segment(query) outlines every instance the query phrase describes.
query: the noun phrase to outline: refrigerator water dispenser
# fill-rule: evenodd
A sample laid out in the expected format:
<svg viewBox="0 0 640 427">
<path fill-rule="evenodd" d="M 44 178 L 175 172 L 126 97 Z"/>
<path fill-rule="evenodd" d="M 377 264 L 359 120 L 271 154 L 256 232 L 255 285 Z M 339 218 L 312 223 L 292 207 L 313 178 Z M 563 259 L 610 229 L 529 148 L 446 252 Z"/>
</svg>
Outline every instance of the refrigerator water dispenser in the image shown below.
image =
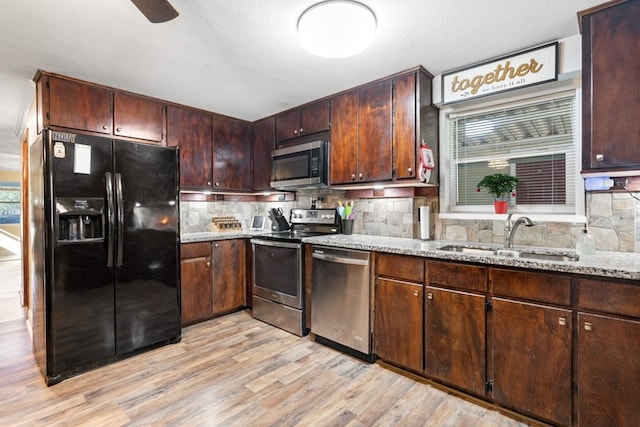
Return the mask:
<svg viewBox="0 0 640 427">
<path fill-rule="evenodd" d="M 82 241 L 87 242 L 100 240 L 104 240 L 104 200 L 101 198 L 86 198 L 82 199 L 70 198 L 56 198 L 57 242 L 73 241 L 76 242 Z"/>
</svg>

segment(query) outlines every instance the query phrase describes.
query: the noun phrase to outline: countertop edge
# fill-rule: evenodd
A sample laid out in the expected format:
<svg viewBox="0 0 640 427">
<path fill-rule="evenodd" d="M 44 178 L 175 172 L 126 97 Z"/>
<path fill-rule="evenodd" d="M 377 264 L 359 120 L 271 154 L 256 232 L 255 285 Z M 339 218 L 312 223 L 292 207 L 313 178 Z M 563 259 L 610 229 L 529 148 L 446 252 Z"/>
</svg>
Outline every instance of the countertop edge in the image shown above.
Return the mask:
<svg viewBox="0 0 640 427">
<path fill-rule="evenodd" d="M 581 256 L 579 261 L 562 261 L 542 260 L 526 258 L 517 258 L 495 255 L 480 255 L 440 250 L 443 246 L 454 244 L 461 245 L 477 245 L 469 242 L 440 240 L 431 241 L 403 238 L 361 235 L 334 235 L 311 237 L 303 239 L 304 243 L 360 250 L 374 251 L 395 254 L 417 256 L 428 258 L 464 262 L 470 262 L 495 266 L 523 268 L 554 272 L 578 274 L 582 275 L 631 280 L 640 280 L 640 254 L 602 251 L 598 251 L 596 255 L 586 256 Z M 518 247 L 519 249 L 548 251 L 549 248 Z M 557 248 L 559 252 L 575 252 L 568 249 Z M 498 249 L 500 245 L 480 244 Z"/>
<path fill-rule="evenodd" d="M 481 245 L 499 249 L 500 245 L 490 244 L 479 244 L 471 242 L 440 240 L 424 240 L 405 238 L 354 234 L 350 235 L 338 234 L 303 238 L 304 243 L 350 249 L 380 252 L 462 262 L 468 262 L 500 267 L 512 267 L 607 278 L 640 281 L 640 254 L 635 253 L 600 251 L 596 255 L 581 256 L 579 261 L 557 261 L 510 257 L 495 255 L 482 255 L 445 251 L 438 249 L 447 245 Z M 250 239 L 270 232 L 265 230 L 264 232 L 237 231 L 229 232 L 201 232 L 181 234 L 181 243 L 187 243 L 234 239 Z M 551 249 L 522 246 L 518 249 L 548 251 Z M 576 253 L 569 249 L 557 248 L 557 251 Z"/>
</svg>

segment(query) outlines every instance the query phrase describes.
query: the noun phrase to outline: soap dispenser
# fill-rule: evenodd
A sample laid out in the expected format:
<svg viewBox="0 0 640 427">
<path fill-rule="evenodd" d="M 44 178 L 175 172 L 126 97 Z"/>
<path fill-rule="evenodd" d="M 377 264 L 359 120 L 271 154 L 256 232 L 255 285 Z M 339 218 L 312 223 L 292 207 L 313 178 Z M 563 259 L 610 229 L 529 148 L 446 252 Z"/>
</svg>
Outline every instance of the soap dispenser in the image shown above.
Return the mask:
<svg viewBox="0 0 640 427">
<path fill-rule="evenodd" d="M 593 255 L 596 253 L 595 246 L 595 237 L 589 233 L 586 223 L 584 228 L 579 236 L 578 236 L 576 244 L 576 250 L 579 255 Z"/>
</svg>

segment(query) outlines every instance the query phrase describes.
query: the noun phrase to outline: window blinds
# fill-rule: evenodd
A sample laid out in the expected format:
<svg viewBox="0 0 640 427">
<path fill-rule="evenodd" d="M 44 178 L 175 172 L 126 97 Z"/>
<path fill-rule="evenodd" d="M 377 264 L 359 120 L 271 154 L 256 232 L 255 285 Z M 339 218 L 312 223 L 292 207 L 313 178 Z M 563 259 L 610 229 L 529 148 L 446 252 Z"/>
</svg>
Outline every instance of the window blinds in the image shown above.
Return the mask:
<svg viewBox="0 0 640 427">
<path fill-rule="evenodd" d="M 448 116 L 451 168 L 450 172 L 451 186 L 450 199 L 455 206 L 492 205 L 492 196 L 485 191 L 477 192 L 477 184 L 485 175 L 497 173 L 508 173 L 516 176 L 522 181 L 511 204 L 536 206 L 536 210 L 546 210 L 550 212 L 572 211 L 575 204 L 575 177 L 576 166 L 575 139 L 575 94 L 566 92 L 555 96 L 530 100 L 526 102 Z"/>
</svg>

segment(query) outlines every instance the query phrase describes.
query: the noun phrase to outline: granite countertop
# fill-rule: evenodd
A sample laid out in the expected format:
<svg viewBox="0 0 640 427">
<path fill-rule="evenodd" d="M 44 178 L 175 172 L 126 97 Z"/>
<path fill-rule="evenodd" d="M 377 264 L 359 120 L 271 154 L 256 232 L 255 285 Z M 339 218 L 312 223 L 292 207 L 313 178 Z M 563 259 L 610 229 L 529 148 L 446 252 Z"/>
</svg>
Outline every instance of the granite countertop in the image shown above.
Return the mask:
<svg viewBox="0 0 640 427">
<path fill-rule="evenodd" d="M 501 249 L 501 245 L 479 244 L 469 242 L 438 240 L 429 240 L 425 241 L 416 239 L 363 235 L 338 235 L 310 237 L 303 239 L 304 243 L 370 251 L 374 251 L 439 259 L 471 262 L 499 266 L 515 267 L 615 278 L 635 280 L 640 280 L 640 254 L 619 252 L 597 251 L 596 255 L 583 256 L 577 261 L 542 260 L 522 257 L 518 258 L 496 255 L 480 255 L 442 250 L 438 249 L 447 245 L 462 245 L 472 247 L 477 246 Z M 568 249 L 557 249 L 515 246 L 514 249 L 525 250 L 529 252 L 575 254 L 575 251 Z"/>
<path fill-rule="evenodd" d="M 429 240 L 353 234 L 349 235 L 338 234 L 304 238 L 305 243 L 361 250 L 417 256 L 436 259 L 469 262 L 499 266 L 525 268 L 586 275 L 635 280 L 640 280 L 640 254 L 635 253 L 600 251 L 593 255 L 580 257 L 579 261 L 567 261 L 545 260 L 522 257 L 518 258 L 496 255 L 481 255 L 440 250 L 441 247 L 448 245 L 480 246 L 501 249 L 501 245 L 481 244 L 470 242 L 439 240 Z M 181 234 L 181 243 L 186 243 L 255 237 L 270 232 L 267 230 L 259 232 L 238 230 L 225 232 L 207 232 L 185 233 Z M 517 246 L 513 248 L 530 252 L 575 254 L 574 250 Z"/>
</svg>

